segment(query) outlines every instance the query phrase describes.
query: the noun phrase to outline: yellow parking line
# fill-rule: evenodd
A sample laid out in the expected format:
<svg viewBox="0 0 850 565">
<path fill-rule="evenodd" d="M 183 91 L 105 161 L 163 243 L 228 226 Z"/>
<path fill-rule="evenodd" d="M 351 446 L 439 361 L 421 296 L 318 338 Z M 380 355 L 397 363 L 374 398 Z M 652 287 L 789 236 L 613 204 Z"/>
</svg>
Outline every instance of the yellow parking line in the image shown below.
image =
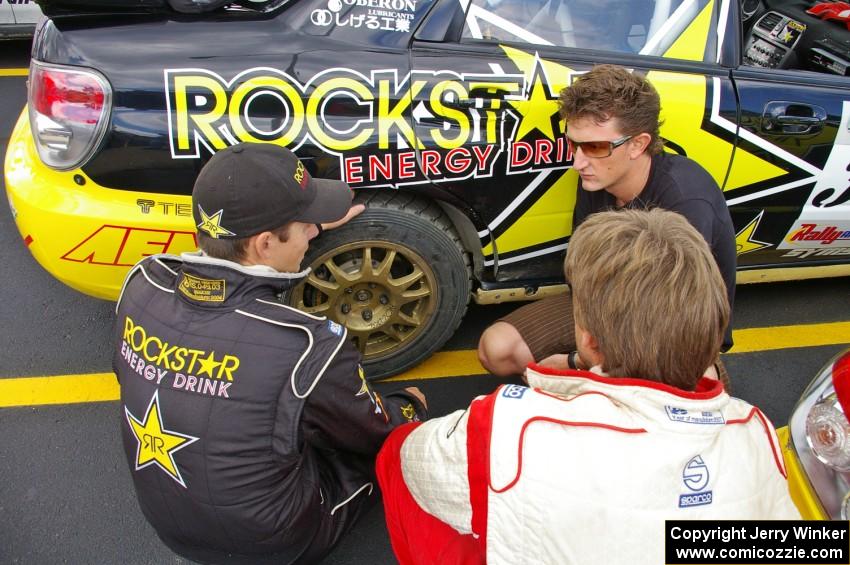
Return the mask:
<svg viewBox="0 0 850 565">
<path fill-rule="evenodd" d="M 0 379 L 0 407 L 30 406 L 118 400 L 119 390 L 115 376 L 111 373 L 30 377 Z M 836 322 L 832 323 L 741 329 L 733 333 L 735 345 L 730 354 L 750 353 L 760 351 L 842 344 L 850 344 L 850 322 Z M 440 351 L 419 366 L 384 382 L 392 382 L 442 378 L 482 374 L 486 373 L 479 363 L 475 350 Z"/>
<path fill-rule="evenodd" d="M 419 365 L 410 370 L 384 381 L 389 382 L 440 378 L 486 374 L 487 372 L 480 364 L 475 350 L 439 351 Z"/>
<path fill-rule="evenodd" d="M 752 328 L 733 331 L 733 339 L 735 344 L 729 353 L 733 354 L 800 347 L 809 347 L 850 343 L 850 322 L 834 322 L 834 323 L 781 326 L 766 328 Z"/>
<path fill-rule="evenodd" d="M 734 347 L 726 354 L 737 354 L 782 349 L 842 344 L 850 344 L 850 322 L 837 322 L 833 323 L 741 329 L 733 332 Z M 471 350 L 438 352 L 414 369 L 387 380 L 386 382 L 438 378 L 486 373 L 478 361 L 475 351 Z"/>
<path fill-rule="evenodd" d="M 0 407 L 27 406 L 118 400 L 119 396 L 119 389 L 115 375 L 111 373 L 90 374 L 0 379 Z"/>
<path fill-rule="evenodd" d="M 7 76 L 28 76 L 28 68 L 0 68 L 0 77 Z"/>
</svg>

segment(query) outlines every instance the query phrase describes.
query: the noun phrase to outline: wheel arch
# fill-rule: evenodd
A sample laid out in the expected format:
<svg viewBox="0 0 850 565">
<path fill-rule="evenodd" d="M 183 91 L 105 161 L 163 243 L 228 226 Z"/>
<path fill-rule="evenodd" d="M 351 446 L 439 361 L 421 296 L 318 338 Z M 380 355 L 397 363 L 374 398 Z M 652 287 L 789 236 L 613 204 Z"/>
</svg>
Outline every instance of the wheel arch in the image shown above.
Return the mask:
<svg viewBox="0 0 850 565">
<path fill-rule="evenodd" d="M 485 268 L 479 231 L 470 217 L 461 208 L 436 194 L 417 191 L 410 194 L 416 198 L 433 202 L 442 209 L 457 234 L 464 249 L 469 255 L 472 261 L 472 272 L 473 282 L 478 283 Z M 377 193 L 398 190 L 386 188 L 366 188 L 356 190 L 354 201 L 367 203 Z"/>
</svg>

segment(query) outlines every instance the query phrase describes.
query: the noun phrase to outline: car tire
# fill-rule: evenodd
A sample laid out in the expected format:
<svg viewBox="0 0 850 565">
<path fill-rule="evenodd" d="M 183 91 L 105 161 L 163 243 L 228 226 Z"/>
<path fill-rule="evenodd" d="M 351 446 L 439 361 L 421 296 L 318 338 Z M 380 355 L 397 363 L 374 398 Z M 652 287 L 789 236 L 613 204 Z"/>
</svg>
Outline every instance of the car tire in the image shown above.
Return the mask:
<svg viewBox="0 0 850 565">
<path fill-rule="evenodd" d="M 402 372 L 420 363 L 441 347 L 458 327 L 466 311 L 471 289 L 470 260 L 446 214 L 436 203 L 415 196 L 394 191 L 358 193 L 355 201 L 367 204 L 366 210 L 343 226 L 325 232 L 313 241 L 302 264 L 313 268 L 306 280 L 291 291 L 285 299 L 289 304 L 309 313 L 325 316 L 348 327 L 349 336 L 363 355 L 363 367 L 369 380 L 378 380 Z M 364 268 L 367 257 L 371 268 Z"/>
</svg>

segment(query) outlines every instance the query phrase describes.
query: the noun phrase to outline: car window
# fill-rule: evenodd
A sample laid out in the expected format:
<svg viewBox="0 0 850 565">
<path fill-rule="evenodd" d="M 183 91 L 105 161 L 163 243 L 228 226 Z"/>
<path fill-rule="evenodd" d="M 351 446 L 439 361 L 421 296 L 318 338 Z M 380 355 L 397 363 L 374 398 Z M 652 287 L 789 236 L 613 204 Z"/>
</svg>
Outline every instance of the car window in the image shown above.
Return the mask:
<svg viewBox="0 0 850 565">
<path fill-rule="evenodd" d="M 692 60 L 712 60 L 712 54 L 706 52 L 707 37 L 693 38 L 698 49 L 682 49 L 671 54 L 670 50 L 680 39 L 684 39 L 685 32 L 698 17 L 714 18 L 710 0 L 635 0 L 628 2 L 620 0 L 470 0 L 462 37 L 476 40 L 513 42 L 661 56 L 670 56 Z"/>
<path fill-rule="evenodd" d="M 742 19 L 744 30 L 744 45 L 742 61 L 744 66 L 773 69 L 811 71 L 844 76 L 850 75 L 850 11 L 838 3 L 819 2 L 815 4 L 784 0 L 774 0 L 768 3 L 749 2 L 742 4 Z"/>
</svg>

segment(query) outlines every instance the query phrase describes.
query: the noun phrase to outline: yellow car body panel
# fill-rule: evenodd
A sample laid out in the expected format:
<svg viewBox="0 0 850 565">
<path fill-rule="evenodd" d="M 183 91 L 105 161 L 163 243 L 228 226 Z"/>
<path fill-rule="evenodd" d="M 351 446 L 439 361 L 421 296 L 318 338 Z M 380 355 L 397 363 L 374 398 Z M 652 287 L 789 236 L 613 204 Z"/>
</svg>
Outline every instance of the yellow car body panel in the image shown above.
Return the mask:
<svg viewBox="0 0 850 565">
<path fill-rule="evenodd" d="M 793 448 L 787 426 L 777 429 L 778 437 L 782 448 L 790 494 L 802 517 L 808 520 L 828 520 L 829 518 L 822 508 L 819 501 L 810 484 Z"/>
<path fill-rule="evenodd" d="M 108 189 L 96 184 L 79 169 L 66 172 L 55 171 L 43 165 L 32 142 L 26 107 L 18 120 L 12 133 L 5 161 L 5 180 L 9 202 L 19 230 L 34 257 L 50 274 L 74 289 L 99 298 L 116 300 L 127 270 L 143 257 L 161 253 L 177 254 L 196 248 L 196 236 L 191 216 L 176 218 L 142 213 L 138 201 L 145 199 L 153 201 L 162 195 Z M 191 197 L 174 195 L 169 198 L 191 212 Z M 98 264 L 97 277 L 92 277 L 92 264 Z"/>
</svg>

